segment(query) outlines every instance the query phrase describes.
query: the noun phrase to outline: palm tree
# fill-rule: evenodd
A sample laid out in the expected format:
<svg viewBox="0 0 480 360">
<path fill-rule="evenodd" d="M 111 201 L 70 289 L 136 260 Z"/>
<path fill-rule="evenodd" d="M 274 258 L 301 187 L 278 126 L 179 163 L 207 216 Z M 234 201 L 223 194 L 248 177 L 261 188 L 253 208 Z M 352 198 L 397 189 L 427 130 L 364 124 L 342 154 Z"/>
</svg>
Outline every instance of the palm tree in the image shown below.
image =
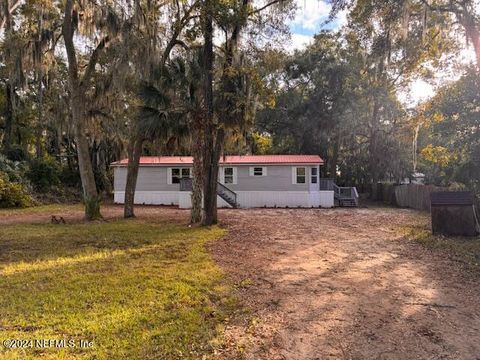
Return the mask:
<svg viewBox="0 0 480 360">
<path fill-rule="evenodd" d="M 185 70 L 175 68 L 180 62 L 171 62 L 167 66 L 159 67 L 158 71 L 154 71 L 150 82 L 141 84 L 140 89 L 139 96 L 143 103 L 139 108 L 137 121 L 134 130 L 135 134 L 128 148 L 128 155 L 127 178 L 125 190 L 124 213 L 125 218 L 134 217 L 134 203 L 135 191 L 143 145 L 145 141 L 162 140 L 169 144 L 177 142 L 186 137 L 188 133 L 188 128 L 186 120 L 186 109 L 178 98 L 175 90 L 176 80 L 179 78 L 176 73 L 180 73 Z"/>
</svg>

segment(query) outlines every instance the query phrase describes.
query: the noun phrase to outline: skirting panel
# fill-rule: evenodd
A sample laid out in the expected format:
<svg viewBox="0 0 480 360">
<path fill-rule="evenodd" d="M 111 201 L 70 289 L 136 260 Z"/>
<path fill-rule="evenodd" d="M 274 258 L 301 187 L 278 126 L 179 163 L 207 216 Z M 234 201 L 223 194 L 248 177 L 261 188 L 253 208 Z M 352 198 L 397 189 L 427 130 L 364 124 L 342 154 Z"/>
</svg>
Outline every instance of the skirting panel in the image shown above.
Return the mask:
<svg viewBox="0 0 480 360">
<path fill-rule="evenodd" d="M 153 205 L 179 205 L 179 191 L 136 191 L 134 203 L 136 204 Z M 114 191 L 114 202 L 120 204 L 124 204 L 124 191 Z"/>
<path fill-rule="evenodd" d="M 191 206 L 191 192 L 183 191 L 179 193 L 179 208 L 190 208 Z M 217 207 L 222 208 L 226 208 L 231 207 L 231 206 L 218 196 L 217 197 Z"/>
<path fill-rule="evenodd" d="M 237 201 L 241 208 L 266 207 L 324 207 L 328 208 L 334 206 L 334 195 L 333 191 L 302 192 L 297 191 L 237 191 Z M 191 192 L 179 192 L 179 208 L 191 208 Z M 231 206 L 217 196 L 218 206 L 219 208 Z"/>
</svg>

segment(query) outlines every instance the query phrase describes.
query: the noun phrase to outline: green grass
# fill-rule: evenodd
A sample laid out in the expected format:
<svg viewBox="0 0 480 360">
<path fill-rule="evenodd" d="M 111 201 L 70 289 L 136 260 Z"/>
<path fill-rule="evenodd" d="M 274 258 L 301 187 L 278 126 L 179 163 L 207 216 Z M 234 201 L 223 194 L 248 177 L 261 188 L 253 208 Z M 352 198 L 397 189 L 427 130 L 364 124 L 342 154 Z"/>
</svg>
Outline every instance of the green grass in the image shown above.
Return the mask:
<svg viewBox="0 0 480 360">
<path fill-rule="evenodd" d="M 433 235 L 431 231 L 429 223 L 427 221 L 423 221 L 401 229 L 406 238 L 417 242 L 429 249 L 436 251 L 440 251 L 446 254 L 453 259 L 461 262 L 467 265 L 470 270 L 480 271 L 480 237 L 458 237 L 438 235 Z"/>
<path fill-rule="evenodd" d="M 201 358 L 204 353 L 208 356 L 221 340 L 222 324 L 234 306 L 229 287 L 225 282 L 219 269 L 205 250 L 205 244 L 224 235 L 224 231 L 218 227 L 206 228 L 187 228 L 183 225 L 137 220 L 121 220 L 104 223 L 64 225 L 36 224 L 1 226 L 0 238 L 0 341 L 7 339 L 57 339 L 93 341 L 93 349 L 67 348 L 34 348 L 7 350 L 0 344 L 0 359 L 156 359 Z"/>
<path fill-rule="evenodd" d="M 34 206 L 20 209 L 2 208 L 0 210 L 0 217 L 9 217 L 21 215 L 27 215 L 48 214 L 61 213 L 65 211 L 73 211 L 78 210 L 80 211 L 84 209 L 84 205 L 79 203 L 77 204 L 54 204 Z"/>
</svg>

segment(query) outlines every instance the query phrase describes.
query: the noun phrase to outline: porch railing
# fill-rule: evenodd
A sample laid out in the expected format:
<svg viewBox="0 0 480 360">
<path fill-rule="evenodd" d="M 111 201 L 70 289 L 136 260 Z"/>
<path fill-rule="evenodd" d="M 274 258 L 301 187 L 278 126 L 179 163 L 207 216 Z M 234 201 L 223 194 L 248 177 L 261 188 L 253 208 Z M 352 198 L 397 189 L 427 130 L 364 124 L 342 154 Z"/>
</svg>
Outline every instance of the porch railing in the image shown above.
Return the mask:
<svg viewBox="0 0 480 360">
<path fill-rule="evenodd" d="M 342 203 L 353 202 L 355 206 L 358 206 L 358 202 L 359 196 L 356 187 L 341 187 L 336 184 L 333 178 L 321 178 L 319 182 L 321 192 L 322 191 L 334 191 L 334 196 L 336 200 L 338 200 L 342 207 Z"/>
</svg>

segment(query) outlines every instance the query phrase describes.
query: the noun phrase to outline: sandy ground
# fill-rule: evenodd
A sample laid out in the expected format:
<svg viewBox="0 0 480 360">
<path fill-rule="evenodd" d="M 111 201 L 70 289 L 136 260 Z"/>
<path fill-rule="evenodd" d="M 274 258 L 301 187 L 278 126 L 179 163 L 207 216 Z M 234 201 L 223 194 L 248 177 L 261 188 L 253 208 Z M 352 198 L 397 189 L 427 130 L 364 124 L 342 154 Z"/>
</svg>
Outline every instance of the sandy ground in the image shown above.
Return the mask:
<svg viewBox="0 0 480 360">
<path fill-rule="evenodd" d="M 214 244 L 211 249 L 216 259 L 237 285 L 237 293 L 246 310 L 226 329 L 227 346 L 219 356 L 223 358 L 272 359 L 319 359 L 332 358 L 355 359 L 480 359 L 480 283 L 478 275 L 464 272 L 463 265 L 450 260 L 440 253 L 427 250 L 420 245 L 402 238 L 399 227 L 414 223 L 426 215 L 410 210 L 382 208 L 363 209 L 284 209 L 230 210 L 221 212 L 221 219 L 230 230 L 227 238 Z"/>
<path fill-rule="evenodd" d="M 209 246 L 213 256 L 236 286 L 236 293 L 240 302 L 238 314 L 227 324 L 225 337 L 226 346 L 218 351 L 218 358 L 278 359 L 480 359 L 480 281 L 478 275 L 466 272 L 463 264 L 450 259 L 440 252 L 427 250 L 420 245 L 402 237 L 399 228 L 425 219 L 425 215 L 414 211 L 389 208 L 370 208 L 366 209 L 272 209 L 220 210 L 220 222 L 230 230 L 226 238 Z M 82 221 L 83 214 L 80 206 L 61 213 L 0 215 L 0 224 L 36 222 L 49 222 L 51 215 L 63 215 L 68 223 Z M 136 209 L 137 216 L 162 221 L 175 221 L 188 222 L 189 211 L 170 207 L 155 207 L 141 206 Z M 104 206 L 102 212 L 107 221 L 122 216 L 122 206 Z"/>
</svg>

